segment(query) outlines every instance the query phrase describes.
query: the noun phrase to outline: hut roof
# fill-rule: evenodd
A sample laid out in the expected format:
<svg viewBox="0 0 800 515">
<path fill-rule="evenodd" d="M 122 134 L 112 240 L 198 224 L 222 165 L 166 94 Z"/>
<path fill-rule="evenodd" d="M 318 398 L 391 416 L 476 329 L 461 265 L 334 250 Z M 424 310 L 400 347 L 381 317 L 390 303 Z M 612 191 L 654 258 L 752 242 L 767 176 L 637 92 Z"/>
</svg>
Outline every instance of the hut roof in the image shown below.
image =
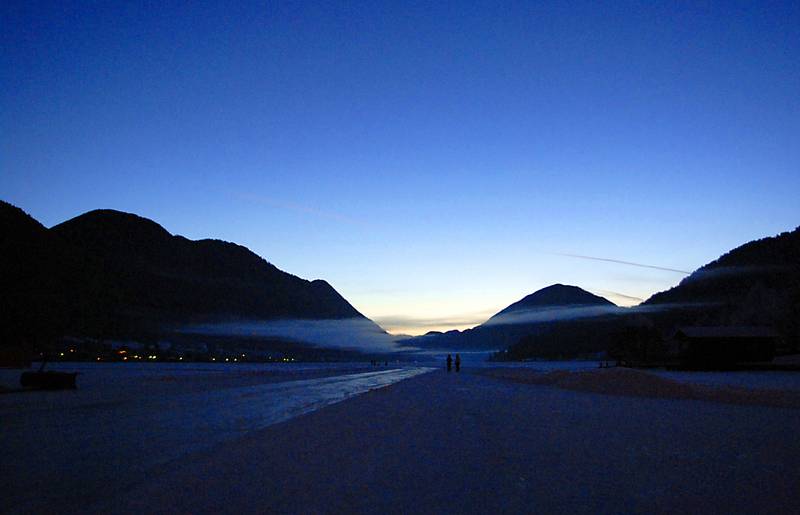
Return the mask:
<svg viewBox="0 0 800 515">
<path fill-rule="evenodd" d="M 673 337 L 684 337 L 696 339 L 709 338 L 775 338 L 777 335 L 773 329 L 769 327 L 759 326 L 684 326 L 676 329 Z"/>
</svg>

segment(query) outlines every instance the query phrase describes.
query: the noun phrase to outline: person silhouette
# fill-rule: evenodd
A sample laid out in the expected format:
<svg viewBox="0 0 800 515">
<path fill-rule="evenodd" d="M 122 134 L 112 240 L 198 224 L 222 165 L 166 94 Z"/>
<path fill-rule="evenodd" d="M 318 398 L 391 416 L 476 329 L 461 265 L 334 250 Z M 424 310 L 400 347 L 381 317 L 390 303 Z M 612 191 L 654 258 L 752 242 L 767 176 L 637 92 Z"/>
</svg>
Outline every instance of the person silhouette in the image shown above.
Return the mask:
<svg viewBox="0 0 800 515">
<path fill-rule="evenodd" d="M 455 361 L 455 368 L 456 372 L 460 372 L 461 360 L 460 355 L 458 354 L 456 354 Z"/>
<path fill-rule="evenodd" d="M 452 357 L 449 353 L 447 356 L 446 363 L 447 373 L 451 372 L 452 364 Z"/>
</svg>

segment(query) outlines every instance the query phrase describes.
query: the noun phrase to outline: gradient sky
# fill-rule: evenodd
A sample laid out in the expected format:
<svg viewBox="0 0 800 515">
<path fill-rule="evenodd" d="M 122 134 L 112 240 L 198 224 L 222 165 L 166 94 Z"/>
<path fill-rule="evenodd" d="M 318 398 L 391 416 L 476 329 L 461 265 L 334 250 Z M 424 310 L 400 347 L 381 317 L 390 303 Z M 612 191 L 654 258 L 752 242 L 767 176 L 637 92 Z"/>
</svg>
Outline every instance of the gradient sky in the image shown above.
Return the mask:
<svg viewBox="0 0 800 515">
<path fill-rule="evenodd" d="M 411 2 L 237 3 L 57 3 L 2 2 L 0 75 L 0 197 L 21 207 L 48 226 L 98 207 L 135 212 L 189 238 L 213 237 L 242 243 L 283 269 L 305 278 L 325 278 L 359 309 L 391 331 L 411 333 L 472 326 L 525 295 L 554 282 L 575 284 L 626 306 L 680 281 L 680 272 L 574 257 L 590 256 L 690 271 L 748 240 L 795 228 L 800 217 L 800 2 L 553 2 Z"/>
</svg>

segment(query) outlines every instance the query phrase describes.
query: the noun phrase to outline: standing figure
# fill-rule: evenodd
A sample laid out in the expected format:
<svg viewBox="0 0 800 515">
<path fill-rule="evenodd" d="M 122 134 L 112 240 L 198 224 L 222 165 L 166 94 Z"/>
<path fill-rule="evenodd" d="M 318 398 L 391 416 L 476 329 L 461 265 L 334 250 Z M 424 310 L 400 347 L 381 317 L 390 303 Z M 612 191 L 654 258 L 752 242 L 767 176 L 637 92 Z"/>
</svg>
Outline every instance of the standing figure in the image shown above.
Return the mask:
<svg viewBox="0 0 800 515">
<path fill-rule="evenodd" d="M 456 354 L 455 361 L 455 368 L 456 372 L 460 372 L 461 360 L 460 355 L 458 354 Z"/>
<path fill-rule="evenodd" d="M 447 371 L 448 373 L 451 372 L 452 366 L 452 357 L 449 353 L 447 356 L 446 363 Z"/>
</svg>

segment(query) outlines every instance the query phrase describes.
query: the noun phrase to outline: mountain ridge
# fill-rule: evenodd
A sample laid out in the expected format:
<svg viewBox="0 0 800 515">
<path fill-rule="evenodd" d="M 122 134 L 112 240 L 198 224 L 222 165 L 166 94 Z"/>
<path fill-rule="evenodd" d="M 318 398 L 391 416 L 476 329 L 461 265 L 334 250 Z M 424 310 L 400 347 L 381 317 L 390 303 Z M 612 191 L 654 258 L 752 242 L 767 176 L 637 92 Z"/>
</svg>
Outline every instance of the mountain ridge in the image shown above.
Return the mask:
<svg viewBox="0 0 800 515">
<path fill-rule="evenodd" d="M 622 309 L 609 300 L 591 293 L 577 286 L 555 283 L 530 294 L 502 309 L 477 326 L 463 331 L 431 332 L 406 340 L 402 344 L 432 349 L 498 350 L 514 344 L 521 338 L 532 333 L 540 333 L 548 326 L 566 319 L 579 319 L 601 317 Z"/>
<path fill-rule="evenodd" d="M 371 322 L 323 279 L 306 280 L 283 271 L 242 245 L 215 239 L 191 240 L 171 233 L 155 221 L 130 213 L 107 209 L 89 211 L 47 229 L 18 207 L 0 200 L 0 221 L 3 235 L 0 260 L 4 269 L 14 271 L 13 279 L 7 273 L 2 284 L 3 306 L 8 309 L 4 326 L 11 327 L 3 340 L 41 340 L 59 335 L 98 338 L 162 338 L 173 330 L 190 325 L 235 320 L 332 320 L 357 319 Z M 29 327 L 48 327 L 47 333 L 31 334 Z M 34 315 L 22 316 L 29 309 Z"/>
<path fill-rule="evenodd" d="M 650 359 L 666 351 L 666 340 L 678 326 L 769 327 L 780 336 L 779 351 L 783 353 L 800 352 L 800 227 L 793 230 L 744 243 L 699 268 L 675 286 L 653 295 L 639 305 L 629 308 L 614 319 L 601 318 L 578 321 L 547 336 L 534 334 L 527 335 L 498 355 L 498 359 L 524 359 L 557 355 L 559 346 L 568 334 L 594 340 L 596 344 L 583 349 L 597 352 L 606 351 L 637 359 Z"/>
<path fill-rule="evenodd" d="M 603 305 L 614 306 L 614 303 L 605 298 L 591 293 L 577 286 L 555 283 L 555 284 L 542 288 L 513 303 L 490 317 L 490 319 L 515 312 L 537 308 L 568 306 L 580 306 Z"/>
</svg>

